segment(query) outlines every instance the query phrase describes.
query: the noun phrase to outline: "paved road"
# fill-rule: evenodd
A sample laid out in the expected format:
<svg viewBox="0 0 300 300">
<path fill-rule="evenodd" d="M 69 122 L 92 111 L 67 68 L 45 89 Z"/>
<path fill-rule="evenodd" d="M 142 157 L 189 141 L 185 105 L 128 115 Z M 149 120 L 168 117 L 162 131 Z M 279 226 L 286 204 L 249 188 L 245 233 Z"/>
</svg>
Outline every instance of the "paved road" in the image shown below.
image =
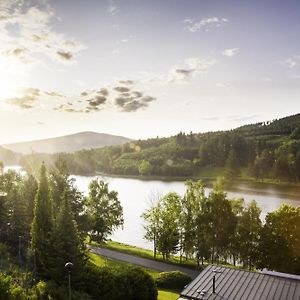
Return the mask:
<svg viewBox="0 0 300 300">
<path fill-rule="evenodd" d="M 126 262 L 143 267 L 155 270 L 162 272 L 171 271 L 180 271 L 187 274 L 189 276 L 193 279 L 197 277 L 199 275 L 199 271 L 193 270 L 183 267 L 158 261 L 157 261 L 123 253 L 120 252 L 98 247 L 92 246 L 88 246 L 92 253 L 100 255 L 105 257 L 114 259 Z"/>
</svg>

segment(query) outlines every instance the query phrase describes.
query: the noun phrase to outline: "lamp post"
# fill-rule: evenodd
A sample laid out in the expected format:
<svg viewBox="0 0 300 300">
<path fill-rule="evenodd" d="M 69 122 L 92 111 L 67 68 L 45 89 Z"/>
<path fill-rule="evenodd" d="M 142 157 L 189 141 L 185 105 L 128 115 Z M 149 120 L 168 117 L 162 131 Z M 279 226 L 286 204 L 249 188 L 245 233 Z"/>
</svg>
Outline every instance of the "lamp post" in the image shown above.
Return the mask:
<svg viewBox="0 0 300 300">
<path fill-rule="evenodd" d="M 71 271 L 73 267 L 73 263 L 71 262 L 67 262 L 65 265 L 65 267 L 68 272 L 68 288 L 69 296 L 69 300 L 71 300 Z"/>
</svg>

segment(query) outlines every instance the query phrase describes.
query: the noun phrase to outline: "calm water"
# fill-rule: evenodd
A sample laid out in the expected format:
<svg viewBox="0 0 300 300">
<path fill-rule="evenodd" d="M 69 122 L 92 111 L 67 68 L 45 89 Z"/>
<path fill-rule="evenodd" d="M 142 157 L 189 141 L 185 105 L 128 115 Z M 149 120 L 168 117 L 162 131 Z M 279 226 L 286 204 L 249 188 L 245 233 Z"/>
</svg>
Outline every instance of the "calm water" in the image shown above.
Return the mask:
<svg viewBox="0 0 300 300">
<path fill-rule="evenodd" d="M 169 192 L 173 191 L 183 195 L 185 191 L 185 187 L 184 182 L 178 181 L 172 181 L 144 180 L 110 177 L 99 177 L 109 183 L 109 190 L 113 189 L 117 191 L 124 210 L 124 229 L 116 231 L 111 238 L 113 240 L 150 249 L 153 245 L 143 239 L 144 231 L 142 219 L 140 217 L 144 210 L 149 208 L 151 200 L 159 195 L 163 195 Z M 293 196 L 286 194 L 281 189 L 263 188 L 256 188 L 245 185 L 238 187 L 243 190 L 235 191 L 228 191 L 228 198 L 238 198 L 243 197 L 246 203 L 254 199 L 257 201 L 262 210 L 262 218 L 269 212 L 277 209 L 283 203 L 288 203 L 296 206 L 300 206 L 300 197 L 293 190 Z M 87 194 L 89 182 L 95 177 L 81 176 L 74 176 L 78 187 L 82 191 Z M 206 191 L 208 194 L 211 189 L 207 187 Z"/>
<path fill-rule="evenodd" d="M 143 222 L 140 216 L 146 209 L 150 207 L 151 200 L 172 191 L 176 192 L 183 196 L 185 189 L 184 182 L 180 181 L 143 180 L 101 176 L 100 178 L 109 183 L 109 189 L 117 191 L 123 208 L 124 216 L 124 229 L 117 230 L 111 238 L 117 241 L 146 248 L 152 248 L 152 244 L 143 239 L 144 231 Z M 269 186 L 264 186 L 245 184 L 243 185 L 235 186 L 235 190 L 229 190 L 227 193 L 229 198 L 244 198 L 246 204 L 255 199 L 262 210 L 263 219 L 267 213 L 275 210 L 283 203 L 287 203 L 296 206 L 300 206 L 300 188 L 289 188 Z M 90 176 L 73 176 L 76 180 L 76 185 L 86 196 L 88 192 L 88 186 L 91 180 L 96 177 Z M 19 166 L 8 167 L 17 171 L 23 172 Z M 206 192 L 209 193 L 212 189 L 207 187 Z"/>
</svg>

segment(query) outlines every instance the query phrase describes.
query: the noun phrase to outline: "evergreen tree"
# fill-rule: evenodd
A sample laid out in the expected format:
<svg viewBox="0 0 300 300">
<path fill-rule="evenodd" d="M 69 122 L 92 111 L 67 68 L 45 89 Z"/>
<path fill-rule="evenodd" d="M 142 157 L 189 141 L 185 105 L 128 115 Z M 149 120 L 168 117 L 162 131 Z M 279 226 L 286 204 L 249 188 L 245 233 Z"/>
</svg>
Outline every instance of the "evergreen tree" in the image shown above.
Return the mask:
<svg viewBox="0 0 300 300">
<path fill-rule="evenodd" d="M 85 261 L 84 256 L 84 244 L 80 239 L 75 220 L 70 205 L 70 194 L 66 190 L 62 196 L 61 205 L 60 210 L 55 223 L 51 240 L 51 246 L 52 252 L 49 258 L 50 266 L 49 270 L 52 279 L 55 279 L 58 283 L 63 282 L 66 275 L 65 263 L 72 262 L 73 264 L 72 276 L 73 280 L 81 276 L 81 272 Z"/>
<path fill-rule="evenodd" d="M 33 175 L 28 175 L 22 182 L 21 188 L 21 192 L 23 200 L 26 206 L 26 219 L 28 230 L 29 232 L 33 219 L 34 215 L 35 197 L 38 188 L 38 184 L 36 180 Z"/>
<path fill-rule="evenodd" d="M 52 203 L 49 194 L 49 190 L 48 181 L 46 173 L 46 168 L 43 163 L 40 170 L 39 184 L 38 182 L 38 190 L 35 199 L 34 215 L 31 232 L 31 249 L 33 253 L 34 259 L 35 268 L 37 273 L 42 276 L 47 276 L 49 268 L 49 258 L 51 251 L 49 247 L 53 226 Z"/>
</svg>

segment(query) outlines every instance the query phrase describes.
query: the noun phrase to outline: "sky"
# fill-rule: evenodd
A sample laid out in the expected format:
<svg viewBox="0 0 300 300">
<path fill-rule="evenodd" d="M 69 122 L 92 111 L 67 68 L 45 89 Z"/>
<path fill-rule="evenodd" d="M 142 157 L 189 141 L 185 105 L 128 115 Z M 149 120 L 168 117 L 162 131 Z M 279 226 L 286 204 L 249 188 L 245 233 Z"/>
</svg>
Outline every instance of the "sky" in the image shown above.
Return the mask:
<svg viewBox="0 0 300 300">
<path fill-rule="evenodd" d="M 41 0 L 0 0 L 0 144 L 59 136 L 84 131 L 93 131 L 120 135 L 136 139 L 173 135 L 179 132 L 201 132 L 230 129 L 246 124 L 275 119 L 300 112 L 300 0 L 254 0 L 250 1 L 232 0 Z"/>
</svg>

